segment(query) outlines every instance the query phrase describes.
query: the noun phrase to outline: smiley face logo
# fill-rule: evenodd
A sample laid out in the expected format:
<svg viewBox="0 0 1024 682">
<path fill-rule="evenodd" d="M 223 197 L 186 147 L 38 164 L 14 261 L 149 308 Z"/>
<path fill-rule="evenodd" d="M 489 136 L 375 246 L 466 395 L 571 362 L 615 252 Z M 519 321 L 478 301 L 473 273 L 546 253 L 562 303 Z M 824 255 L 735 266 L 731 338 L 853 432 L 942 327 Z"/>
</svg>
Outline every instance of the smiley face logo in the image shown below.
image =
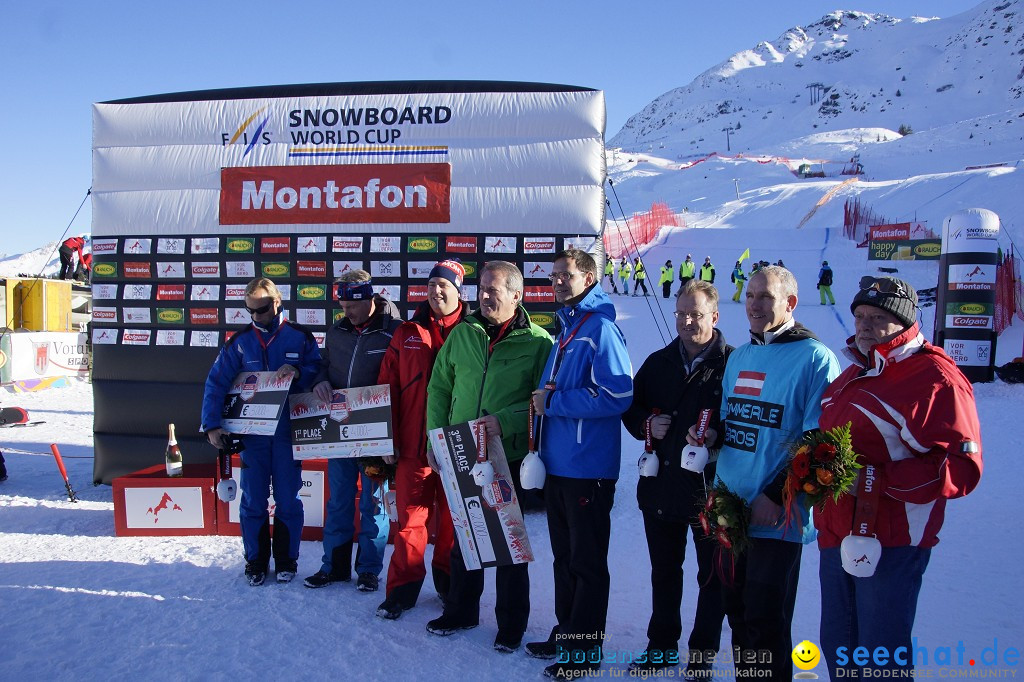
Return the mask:
<svg viewBox="0 0 1024 682">
<path fill-rule="evenodd" d="M 795 647 L 792 653 L 792 659 L 795 666 L 800 669 L 805 671 L 810 670 L 817 666 L 821 659 L 820 651 L 816 645 L 808 640 L 804 640 Z"/>
</svg>

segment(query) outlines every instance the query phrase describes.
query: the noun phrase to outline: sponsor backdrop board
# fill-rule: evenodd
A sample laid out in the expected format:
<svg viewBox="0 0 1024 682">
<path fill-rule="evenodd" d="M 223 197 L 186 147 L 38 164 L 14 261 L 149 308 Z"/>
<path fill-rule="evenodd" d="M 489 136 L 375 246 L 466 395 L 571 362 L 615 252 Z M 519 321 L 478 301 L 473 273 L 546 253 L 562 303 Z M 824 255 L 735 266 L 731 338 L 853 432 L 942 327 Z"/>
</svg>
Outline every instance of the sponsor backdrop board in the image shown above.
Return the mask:
<svg viewBox="0 0 1024 682">
<path fill-rule="evenodd" d="M 936 306 L 934 342 L 953 358 L 968 379 L 973 382 L 993 380 L 996 337 L 993 327 L 996 273 L 998 258 L 999 217 L 989 209 L 961 209 L 944 220 L 938 285 L 936 291 Z"/>
<path fill-rule="evenodd" d="M 428 435 L 440 472 L 455 531 L 467 569 L 472 570 L 494 566 L 518 564 L 533 561 L 533 555 L 521 510 L 499 436 L 490 436 L 487 441 L 487 456 L 494 469 L 494 481 L 479 483 L 474 479 L 473 470 L 478 454 L 474 429 L 478 420 L 430 431 Z"/>
<path fill-rule="evenodd" d="M 544 267 L 556 251 L 570 246 L 599 250 L 604 218 L 604 96 L 599 90 L 550 84 L 455 81 L 321 84 L 175 93 L 100 103 L 93 105 L 93 342 L 96 413 L 94 479 L 100 483 L 158 462 L 139 444 L 159 441 L 166 421 L 177 422 L 187 460 L 211 461 L 215 453 L 198 431 L 202 385 L 219 348 L 250 319 L 244 308 L 244 285 L 254 277 L 268 276 L 281 286 L 287 319 L 307 326 L 322 345 L 326 329 L 342 314 L 330 282 L 353 268 L 372 272 L 375 292 L 393 300 L 406 317 L 425 296 L 425 274 L 436 260 L 458 256 L 468 267 L 463 297 L 475 303 L 479 268 L 494 258 L 513 261 L 526 273 L 525 305 L 538 323 L 553 330 L 555 304 Z M 113 411 L 118 391 L 131 392 L 137 409 L 162 415 L 120 424 Z"/>
</svg>

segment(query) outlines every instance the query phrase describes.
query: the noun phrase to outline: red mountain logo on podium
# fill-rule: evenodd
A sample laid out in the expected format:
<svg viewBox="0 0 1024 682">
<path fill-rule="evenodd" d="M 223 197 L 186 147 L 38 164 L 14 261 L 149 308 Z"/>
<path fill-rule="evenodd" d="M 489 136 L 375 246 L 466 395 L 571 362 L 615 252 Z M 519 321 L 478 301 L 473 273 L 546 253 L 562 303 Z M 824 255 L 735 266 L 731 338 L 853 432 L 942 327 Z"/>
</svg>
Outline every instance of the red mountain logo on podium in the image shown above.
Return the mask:
<svg viewBox="0 0 1024 682">
<path fill-rule="evenodd" d="M 159 523 L 159 513 L 164 510 L 169 510 L 184 511 L 177 503 L 176 504 L 167 492 L 164 492 L 159 502 L 156 506 L 149 508 L 146 513 L 154 515 L 154 523 Z"/>
</svg>

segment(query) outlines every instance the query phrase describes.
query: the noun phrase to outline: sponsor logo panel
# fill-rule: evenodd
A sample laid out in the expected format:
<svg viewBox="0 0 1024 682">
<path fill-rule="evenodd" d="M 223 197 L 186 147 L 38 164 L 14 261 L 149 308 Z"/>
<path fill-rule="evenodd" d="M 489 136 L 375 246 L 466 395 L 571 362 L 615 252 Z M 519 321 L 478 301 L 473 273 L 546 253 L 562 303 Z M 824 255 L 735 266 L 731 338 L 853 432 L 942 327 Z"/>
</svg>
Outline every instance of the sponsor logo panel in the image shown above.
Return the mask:
<svg viewBox="0 0 1024 682">
<path fill-rule="evenodd" d="M 220 285 L 206 284 L 197 284 L 192 286 L 191 291 L 191 300 L 211 301 L 220 300 Z"/>
<path fill-rule="evenodd" d="M 190 337 L 190 346 L 197 347 L 211 347 L 216 348 L 219 344 L 219 332 L 213 331 L 192 331 Z"/>
<path fill-rule="evenodd" d="M 401 249 L 401 236 L 373 236 L 370 242 L 370 251 L 378 253 L 398 253 Z"/>
<path fill-rule="evenodd" d="M 150 345 L 152 334 L 151 330 L 139 329 L 123 329 L 121 341 L 122 345 Z"/>
<path fill-rule="evenodd" d="M 326 300 L 327 288 L 325 285 L 298 285 L 296 289 L 297 300 Z"/>
<path fill-rule="evenodd" d="M 306 277 L 322 279 L 326 279 L 327 275 L 327 266 L 326 261 L 307 261 L 301 260 L 296 262 L 297 277 Z"/>
<path fill-rule="evenodd" d="M 158 262 L 156 265 L 157 278 L 162 278 L 185 279 L 185 264 L 182 260 L 177 262 Z"/>
<path fill-rule="evenodd" d="M 112 300 L 118 298 L 118 286 L 114 284 L 93 284 L 92 291 L 94 300 Z"/>
<path fill-rule="evenodd" d="M 411 261 L 407 263 L 407 277 L 414 280 L 419 280 L 428 278 L 430 272 L 436 263 L 433 261 Z"/>
<path fill-rule="evenodd" d="M 401 276 L 401 262 L 397 260 L 388 260 L 386 261 L 371 261 L 370 266 L 370 273 L 372 278 L 392 278 Z"/>
<path fill-rule="evenodd" d="M 296 311 L 296 322 L 303 325 L 310 326 L 324 326 L 326 322 L 326 311 L 321 308 L 298 308 Z"/>
<path fill-rule="evenodd" d="M 581 236 L 576 236 L 572 237 L 567 237 L 563 238 L 563 249 L 574 248 L 589 252 L 593 251 L 597 241 L 597 238 L 592 236 L 587 237 Z"/>
<path fill-rule="evenodd" d="M 485 243 L 484 253 L 516 253 L 518 242 L 518 237 L 508 236 L 486 236 Z"/>
<path fill-rule="evenodd" d="M 426 300 L 428 292 L 426 285 L 410 285 L 407 289 L 407 298 L 409 303 L 418 303 Z"/>
<path fill-rule="evenodd" d="M 217 308 L 191 308 L 189 312 L 189 318 L 192 325 L 207 325 L 219 323 L 219 312 Z"/>
<path fill-rule="evenodd" d="M 555 251 L 555 245 L 556 241 L 554 237 L 524 237 L 524 245 L 523 243 L 524 254 L 544 254 L 548 253 L 553 254 Z"/>
<path fill-rule="evenodd" d="M 447 236 L 445 242 L 445 248 L 446 252 L 457 253 L 476 253 L 478 248 L 478 238 L 475 236 Z"/>
<path fill-rule="evenodd" d="M 132 261 L 123 263 L 124 273 L 125 278 L 134 278 L 151 279 L 152 275 L 151 264 L 148 262 L 142 262 Z"/>
<path fill-rule="evenodd" d="M 157 241 L 157 254 L 184 254 L 185 250 L 185 238 L 159 238 Z"/>
<path fill-rule="evenodd" d="M 139 324 L 151 324 L 151 311 L 149 308 L 127 307 L 122 309 L 122 314 L 124 323 Z"/>
<path fill-rule="evenodd" d="M 478 289 L 477 285 L 462 285 L 460 299 L 469 302 L 475 302 L 478 298 Z"/>
<path fill-rule="evenodd" d="M 116 254 L 118 241 L 117 239 L 92 239 L 92 252 L 94 256 L 108 254 Z"/>
<path fill-rule="evenodd" d="M 184 300 L 185 296 L 185 284 L 175 284 L 171 285 L 165 284 L 157 285 L 156 300 L 160 301 L 167 300 Z"/>
<path fill-rule="evenodd" d="M 184 321 L 184 308 L 157 308 L 156 314 L 157 324 L 182 324 Z"/>
<path fill-rule="evenodd" d="M 230 167 L 221 169 L 220 223 L 224 225 L 265 224 L 446 223 L 450 222 L 450 165 L 441 163 L 398 163 L 390 164 L 315 165 L 303 166 Z"/>
<path fill-rule="evenodd" d="M 227 238 L 226 245 L 226 252 L 230 254 L 241 253 L 254 253 L 256 242 L 255 237 L 234 237 L 232 238 Z"/>
<path fill-rule="evenodd" d="M 224 310 L 225 319 L 225 323 L 233 325 L 238 324 L 248 324 L 251 320 L 251 316 L 245 308 L 237 307 L 231 307 Z"/>
<path fill-rule="evenodd" d="M 217 260 L 213 262 L 193 262 L 191 265 L 191 273 L 193 278 L 219 278 L 221 273 L 220 264 Z"/>
<path fill-rule="evenodd" d="M 526 261 L 523 265 L 523 273 L 525 278 L 541 279 L 545 279 L 549 278 L 553 264 L 549 261 L 542 262 L 532 261 Z"/>
<path fill-rule="evenodd" d="M 290 237 L 285 236 L 283 237 L 265 237 L 261 238 L 261 242 L 260 249 L 262 253 L 291 253 L 291 244 Z"/>
<path fill-rule="evenodd" d="M 245 296 L 245 291 L 246 285 L 227 284 L 225 287 L 225 300 L 230 301 L 244 300 Z"/>
<path fill-rule="evenodd" d="M 113 307 L 98 307 L 94 306 L 92 310 L 92 321 L 99 321 L 116 322 L 117 318 L 117 308 Z"/>
<path fill-rule="evenodd" d="M 116 344 L 118 340 L 118 330 L 109 329 L 93 328 L 93 343 L 97 345 L 103 344 L 107 345 L 112 344 Z"/>
<path fill-rule="evenodd" d="M 98 263 L 94 265 L 92 275 L 95 278 L 113 278 L 117 277 L 117 265 L 113 263 Z"/>
<path fill-rule="evenodd" d="M 523 301 L 524 305 L 528 305 L 532 303 L 551 303 L 555 302 L 554 294 L 550 287 L 544 286 L 525 286 Z"/>
<path fill-rule="evenodd" d="M 129 300 L 150 300 L 152 292 L 152 285 L 148 284 L 125 284 L 123 290 L 123 294 L 122 298 Z"/>
<path fill-rule="evenodd" d="M 327 237 L 322 235 L 320 236 L 305 236 L 296 238 L 296 249 L 298 253 L 324 253 L 327 249 Z"/>
<path fill-rule="evenodd" d="M 255 278 L 255 266 L 254 261 L 227 261 L 225 264 L 225 273 L 227 278 L 242 278 L 251 279 Z"/>
<path fill-rule="evenodd" d="M 291 269 L 291 264 L 286 261 L 261 262 L 261 272 L 263 276 L 270 278 L 285 278 L 290 277 Z"/>
<path fill-rule="evenodd" d="M 180 346 L 184 345 L 185 335 L 185 330 L 177 330 L 159 329 L 156 335 L 156 345 L 161 346 Z"/>
<path fill-rule="evenodd" d="M 220 239 L 216 237 L 195 237 L 191 239 L 191 254 L 214 254 L 219 252 L 219 247 Z"/>
<path fill-rule="evenodd" d="M 152 239 L 130 238 L 126 238 L 124 244 L 124 254 L 150 254 L 152 249 Z"/>
<path fill-rule="evenodd" d="M 332 261 L 332 273 L 334 278 L 338 278 L 344 274 L 353 270 L 363 269 L 363 261 L 353 260 Z"/>
<path fill-rule="evenodd" d="M 375 292 L 385 298 L 392 301 L 397 302 L 401 301 L 401 287 L 398 285 L 379 285 L 373 287 Z"/>
<path fill-rule="evenodd" d="M 436 236 L 411 236 L 407 238 L 407 252 L 414 253 L 437 253 L 439 238 Z"/>
</svg>

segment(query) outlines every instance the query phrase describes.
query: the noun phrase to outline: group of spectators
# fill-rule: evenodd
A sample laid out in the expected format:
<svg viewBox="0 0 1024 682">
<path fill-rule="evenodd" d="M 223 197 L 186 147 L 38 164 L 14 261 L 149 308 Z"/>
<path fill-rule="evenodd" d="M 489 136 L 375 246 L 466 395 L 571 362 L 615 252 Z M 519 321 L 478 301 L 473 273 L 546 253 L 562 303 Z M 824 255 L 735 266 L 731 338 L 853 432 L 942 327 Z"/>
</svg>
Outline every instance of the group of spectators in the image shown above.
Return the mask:
<svg viewBox="0 0 1024 682">
<path fill-rule="evenodd" d="M 749 276 L 745 300 L 750 340 L 734 349 L 718 329 L 719 299 L 709 258 L 710 279 L 695 275 L 692 259 L 674 305 L 677 337 L 645 360 L 635 376 L 596 262 L 588 253 L 572 248 L 556 254 L 550 276 L 561 328 L 555 339 L 531 321 L 523 305 L 523 275 L 512 262 L 490 261 L 480 270 L 479 307 L 471 313 L 458 295 L 466 272 L 457 260 L 441 261 L 430 271 L 427 299 L 405 323 L 372 290 L 367 272 L 350 272 L 335 287 L 346 316 L 328 330 L 323 356 L 309 332 L 280 316 L 281 296 L 272 281 L 258 278 L 247 287 L 246 304 L 254 322 L 227 341 L 209 375 L 203 405 L 203 427 L 213 445 L 221 443 L 220 408 L 231 381 L 242 368 L 294 376 L 293 390 L 328 397 L 330 389 L 382 383 L 392 386 L 398 528 L 378 616 L 393 620 L 416 605 L 424 583 L 428 517 L 436 504 L 438 525 L 431 569 L 444 611 L 426 624 L 429 633 L 445 637 L 478 625 L 484 570 L 466 570 L 426 437 L 428 430 L 477 419 L 501 439 L 518 488 L 519 462 L 525 454 L 530 403 L 538 416 L 540 452 L 547 473 L 542 492 L 552 551 L 555 620 L 548 639 L 525 644 L 527 655 L 556 661 L 543 670 L 548 677 L 577 677 L 600 668 L 610 588 L 608 558 L 612 508 L 621 461 L 620 422 L 637 439 L 649 441 L 660 463 L 656 476 L 641 476 L 637 491 L 650 557 L 652 606 L 647 645 L 630 666 L 638 674 L 681 665 L 689 679 L 707 678 L 720 649 L 722 622 L 728 617 L 737 675 L 792 679 L 791 627 L 803 546 L 815 538 L 810 512 L 801 496 L 796 521 L 783 512 L 783 489 L 791 445 L 806 433 L 852 423 L 853 449 L 872 476 L 861 476 L 850 493 L 814 512 L 820 550 L 821 650 L 834 680 L 839 672 L 836 651 L 864 646 L 905 652 L 876 667 L 912 668 L 911 632 L 920 584 L 948 500 L 974 489 L 981 475 L 980 432 L 971 386 L 947 356 L 923 338 L 917 320 L 917 294 L 908 283 L 894 278 L 866 278 L 851 305 L 857 331 L 844 350 L 854 363 L 842 374 L 836 356 L 793 317 L 798 302 L 796 278 L 782 265 L 765 265 Z M 301 523 L 298 462 L 292 460 L 286 418 L 274 437 L 244 437 L 241 516 L 247 580 L 262 585 L 273 557 L 278 582 L 294 579 Z M 328 476 L 332 493 L 325 526 L 323 566 L 304 583 L 313 589 L 352 579 L 353 541 L 358 590 L 377 591 L 388 527 L 373 480 L 363 476 L 358 539 L 353 528 L 356 467 L 350 460 L 331 459 Z M 725 572 L 720 547 L 700 529 L 696 515 L 716 480 L 750 505 L 750 545 Z M 521 647 L 530 614 L 528 564 L 496 568 L 495 650 L 508 654 Z M 875 575 L 856 578 L 844 571 L 844 538 L 866 523 L 882 546 Z M 685 650 L 680 648 L 683 564 L 689 531 L 698 561 L 696 612 Z M 683 449 L 703 443 L 711 452 L 702 473 L 682 467 Z M 272 540 L 266 502 L 272 480 L 278 505 Z M 707 408 L 714 412 L 705 433 L 698 433 L 698 415 Z"/>
<path fill-rule="evenodd" d="M 91 238 L 89 234 L 84 234 L 79 236 L 74 236 L 64 240 L 58 248 L 58 253 L 61 265 L 58 279 L 63 280 L 71 279 L 88 282 L 91 274 L 92 256 L 90 248 Z"/>
</svg>

